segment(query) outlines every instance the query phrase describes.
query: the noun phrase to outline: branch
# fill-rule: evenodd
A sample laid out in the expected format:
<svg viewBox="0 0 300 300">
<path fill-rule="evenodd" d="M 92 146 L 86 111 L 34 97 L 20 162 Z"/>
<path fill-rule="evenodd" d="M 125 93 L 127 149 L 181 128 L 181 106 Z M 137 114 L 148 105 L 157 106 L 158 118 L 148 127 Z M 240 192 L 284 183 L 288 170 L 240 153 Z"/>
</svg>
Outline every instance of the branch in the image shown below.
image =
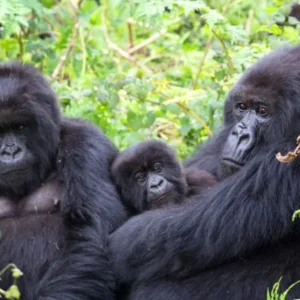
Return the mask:
<svg viewBox="0 0 300 300">
<path fill-rule="evenodd" d="M 231 57 L 230 56 L 227 48 L 225 44 L 223 39 L 218 35 L 214 29 L 212 29 L 213 34 L 215 35 L 221 44 L 222 47 L 225 53 L 226 58 L 228 62 L 230 73 L 233 74 L 234 72 L 234 68 Z"/>
<path fill-rule="evenodd" d="M 79 29 L 79 34 L 81 46 L 82 52 L 82 64 L 81 75 L 83 76 L 85 74 L 86 68 L 86 61 L 87 55 L 85 43 L 84 38 L 83 32 L 82 31 L 80 27 Z"/>
<path fill-rule="evenodd" d="M 22 62 L 23 61 L 24 49 L 24 48 L 23 42 L 21 34 L 16 34 L 16 39 L 18 43 L 19 47 L 19 58 Z"/>
<path fill-rule="evenodd" d="M 109 48 L 115 51 L 122 57 L 126 59 L 134 64 L 138 67 L 142 69 L 144 72 L 149 74 L 152 73 L 150 69 L 145 66 L 141 65 L 136 59 L 124 50 L 111 41 L 111 40 L 108 34 L 107 24 L 107 19 L 105 15 L 105 10 L 106 10 L 105 6 L 104 6 L 102 14 L 103 25 L 103 29 L 104 37 Z"/>
<path fill-rule="evenodd" d="M 192 85 L 192 89 L 197 89 L 198 79 L 202 71 L 202 69 L 204 65 L 206 58 L 208 54 L 208 52 L 212 44 L 214 39 L 214 35 L 212 34 L 211 34 L 205 48 L 203 56 L 200 62 L 200 64 L 197 71 L 194 79 Z"/>
<path fill-rule="evenodd" d="M 158 39 L 168 31 L 164 30 L 159 31 L 161 32 L 156 33 L 147 39 L 140 43 L 134 47 L 130 48 L 127 52 L 130 54 L 134 54 L 133 53 L 138 51 L 146 46 L 151 43 L 157 40 Z"/>
<path fill-rule="evenodd" d="M 201 74 L 203 66 L 204 66 L 206 58 L 208 54 L 208 52 L 212 45 L 214 38 L 214 33 L 212 33 L 209 38 L 205 48 L 203 56 L 199 66 L 192 84 L 192 88 L 195 89 L 197 88 L 198 80 L 200 74 Z M 232 0 L 227 0 L 227 2 L 222 11 L 222 15 L 224 15 L 227 11 L 230 5 Z"/>
<path fill-rule="evenodd" d="M 204 121 L 192 110 L 186 105 L 177 101 L 173 102 L 180 107 L 182 109 L 194 117 L 195 120 L 204 128 L 205 128 L 206 132 L 211 136 L 213 135 L 213 132 L 212 131 Z M 159 92 L 160 94 L 166 98 L 166 99 L 171 100 L 167 95 L 162 92 Z"/>
<path fill-rule="evenodd" d="M 129 38 L 129 48 L 132 48 L 134 46 L 133 33 L 133 26 L 135 23 L 133 19 L 131 18 L 130 17 L 127 21 L 127 25 Z"/>
<path fill-rule="evenodd" d="M 84 0 L 80 0 L 77 5 L 73 0 L 71 0 L 71 5 L 73 6 L 75 13 L 74 24 L 75 22 L 73 34 L 71 38 L 68 43 L 68 45 L 59 62 L 54 70 L 52 74 L 52 79 L 56 79 L 57 77 L 61 72 L 65 64 L 68 57 L 72 51 L 75 45 L 79 32 L 80 23 L 79 20 L 79 15 L 80 7 L 83 1 Z"/>
</svg>

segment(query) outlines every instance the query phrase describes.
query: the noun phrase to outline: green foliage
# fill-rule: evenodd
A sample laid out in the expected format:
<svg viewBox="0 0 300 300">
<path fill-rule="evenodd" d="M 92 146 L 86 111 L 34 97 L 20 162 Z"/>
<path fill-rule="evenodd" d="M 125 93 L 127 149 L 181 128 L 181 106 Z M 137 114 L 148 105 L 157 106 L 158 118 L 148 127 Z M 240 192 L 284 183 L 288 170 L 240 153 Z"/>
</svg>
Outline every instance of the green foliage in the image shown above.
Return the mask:
<svg viewBox="0 0 300 300">
<path fill-rule="evenodd" d="M 292 219 L 293 222 L 298 218 L 300 217 L 300 210 L 296 210 L 293 214 Z"/>
<path fill-rule="evenodd" d="M 275 283 L 271 291 L 267 290 L 267 300 L 285 300 L 288 294 L 294 286 L 300 283 L 300 280 L 296 282 L 290 286 L 289 287 L 289 288 L 282 293 L 279 292 L 280 287 L 280 283 L 282 278 L 280 278 L 278 282 Z"/>
<path fill-rule="evenodd" d="M 10 300 L 19 300 L 21 295 L 17 285 L 17 279 L 24 275 L 23 274 L 14 264 L 8 264 L 4 269 L 0 271 L 0 278 L 1 280 L 1 276 L 10 269 L 11 271 L 12 276 L 13 280 L 13 283 L 6 291 L 2 289 L 0 289 L 0 298 L 2 298 Z"/>
<path fill-rule="evenodd" d="M 16 59 L 35 64 L 49 77 L 67 115 L 89 119 L 100 127 L 118 147 L 123 148 L 147 138 L 163 138 L 175 148 L 181 158 L 188 156 L 216 130 L 222 121 L 222 107 L 228 91 L 243 71 L 265 53 L 282 45 L 296 43 L 299 39 L 299 22 L 294 18 L 285 19 L 290 9 L 291 2 L 287 0 L 238 1 L 234 0 L 181 0 L 135 0 L 131 1 L 115 0 L 102 0 L 100 7 L 95 0 L 69 0 L 65 1 L 49 0 L 0 0 L 0 33 L 0 56 L 2 61 Z M 141 46 L 131 54 L 132 46 Z"/>
</svg>

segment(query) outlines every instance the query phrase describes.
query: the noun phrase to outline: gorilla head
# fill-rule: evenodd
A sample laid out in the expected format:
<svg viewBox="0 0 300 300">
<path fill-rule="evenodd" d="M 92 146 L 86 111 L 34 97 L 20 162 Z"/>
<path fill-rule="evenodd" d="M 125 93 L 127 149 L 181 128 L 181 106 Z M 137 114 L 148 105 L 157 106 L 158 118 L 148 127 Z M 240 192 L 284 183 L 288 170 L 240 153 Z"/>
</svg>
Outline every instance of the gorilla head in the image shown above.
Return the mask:
<svg viewBox="0 0 300 300">
<path fill-rule="evenodd" d="M 60 114 L 55 95 L 43 78 L 34 68 L 16 63 L 1 65 L 0 72 L 0 93 L 1 97 L 0 124 L 0 188 L 3 195 L 13 198 L 30 193 L 39 184 L 43 181 L 53 166 L 59 143 L 60 118 Z"/>
<path fill-rule="evenodd" d="M 163 142 L 151 140 L 137 144 L 123 151 L 114 162 L 112 168 L 112 175 L 117 187 L 122 195 L 125 202 L 133 211 L 139 213 L 148 209 L 159 208 L 170 204 L 174 204 L 182 202 L 187 192 L 187 187 L 181 166 L 178 162 L 173 151 Z"/>
<path fill-rule="evenodd" d="M 278 137 L 294 136 L 299 130 L 300 107 L 294 105 L 295 101 L 300 97 L 298 84 L 294 84 L 299 81 L 300 77 L 296 64 L 300 67 L 300 53 L 297 48 L 289 49 L 289 55 L 286 55 L 286 49 L 282 49 L 266 56 L 255 64 L 247 71 L 243 75 L 231 91 L 228 96 L 224 109 L 225 126 L 230 130 L 221 155 L 221 173 L 225 177 L 238 170 L 254 157 L 258 150 L 262 150 L 267 145 L 278 141 Z"/>
</svg>

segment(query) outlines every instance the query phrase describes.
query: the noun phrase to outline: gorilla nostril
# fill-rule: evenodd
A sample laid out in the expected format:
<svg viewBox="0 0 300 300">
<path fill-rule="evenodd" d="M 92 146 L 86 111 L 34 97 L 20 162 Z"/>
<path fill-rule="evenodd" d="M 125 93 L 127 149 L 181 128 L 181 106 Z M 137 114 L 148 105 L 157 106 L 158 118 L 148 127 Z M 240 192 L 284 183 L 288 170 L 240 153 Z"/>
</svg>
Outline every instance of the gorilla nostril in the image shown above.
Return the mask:
<svg viewBox="0 0 300 300">
<path fill-rule="evenodd" d="M 150 188 L 152 189 L 156 189 L 158 186 L 158 184 L 156 183 L 152 184 L 151 184 Z"/>
<path fill-rule="evenodd" d="M 162 178 L 158 183 L 158 187 L 159 187 L 163 184 L 164 180 Z"/>
<path fill-rule="evenodd" d="M 22 151 L 20 147 L 17 147 L 13 152 L 12 154 L 13 158 L 17 158 L 21 155 Z"/>
<path fill-rule="evenodd" d="M 248 134 L 244 134 L 240 136 L 240 141 L 242 141 L 246 140 L 250 138 L 250 135 Z"/>
</svg>

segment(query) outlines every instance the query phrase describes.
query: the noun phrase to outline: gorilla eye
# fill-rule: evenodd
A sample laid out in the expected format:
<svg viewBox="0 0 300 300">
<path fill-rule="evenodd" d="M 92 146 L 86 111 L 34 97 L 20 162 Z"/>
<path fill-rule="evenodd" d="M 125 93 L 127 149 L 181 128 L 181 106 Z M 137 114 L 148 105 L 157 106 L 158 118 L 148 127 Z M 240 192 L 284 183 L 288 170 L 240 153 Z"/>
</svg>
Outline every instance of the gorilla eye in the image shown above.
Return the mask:
<svg viewBox="0 0 300 300">
<path fill-rule="evenodd" d="M 25 126 L 23 125 L 19 125 L 21 126 L 18 126 L 17 130 L 20 132 L 22 132 L 25 128 Z"/>
<path fill-rule="evenodd" d="M 259 106 L 258 113 L 258 114 L 262 116 L 266 116 L 268 113 L 268 111 L 266 107 L 261 106 L 260 108 Z"/>
<path fill-rule="evenodd" d="M 146 178 L 146 173 L 144 172 L 137 172 L 135 175 L 135 180 L 140 181 L 140 182 L 145 180 Z"/>
<path fill-rule="evenodd" d="M 237 104 L 237 108 L 242 111 L 247 110 L 247 106 L 243 103 L 241 102 Z"/>
<path fill-rule="evenodd" d="M 152 168 L 154 172 L 158 172 L 157 173 L 161 171 L 162 169 L 162 164 L 160 163 L 155 163 Z"/>
</svg>

